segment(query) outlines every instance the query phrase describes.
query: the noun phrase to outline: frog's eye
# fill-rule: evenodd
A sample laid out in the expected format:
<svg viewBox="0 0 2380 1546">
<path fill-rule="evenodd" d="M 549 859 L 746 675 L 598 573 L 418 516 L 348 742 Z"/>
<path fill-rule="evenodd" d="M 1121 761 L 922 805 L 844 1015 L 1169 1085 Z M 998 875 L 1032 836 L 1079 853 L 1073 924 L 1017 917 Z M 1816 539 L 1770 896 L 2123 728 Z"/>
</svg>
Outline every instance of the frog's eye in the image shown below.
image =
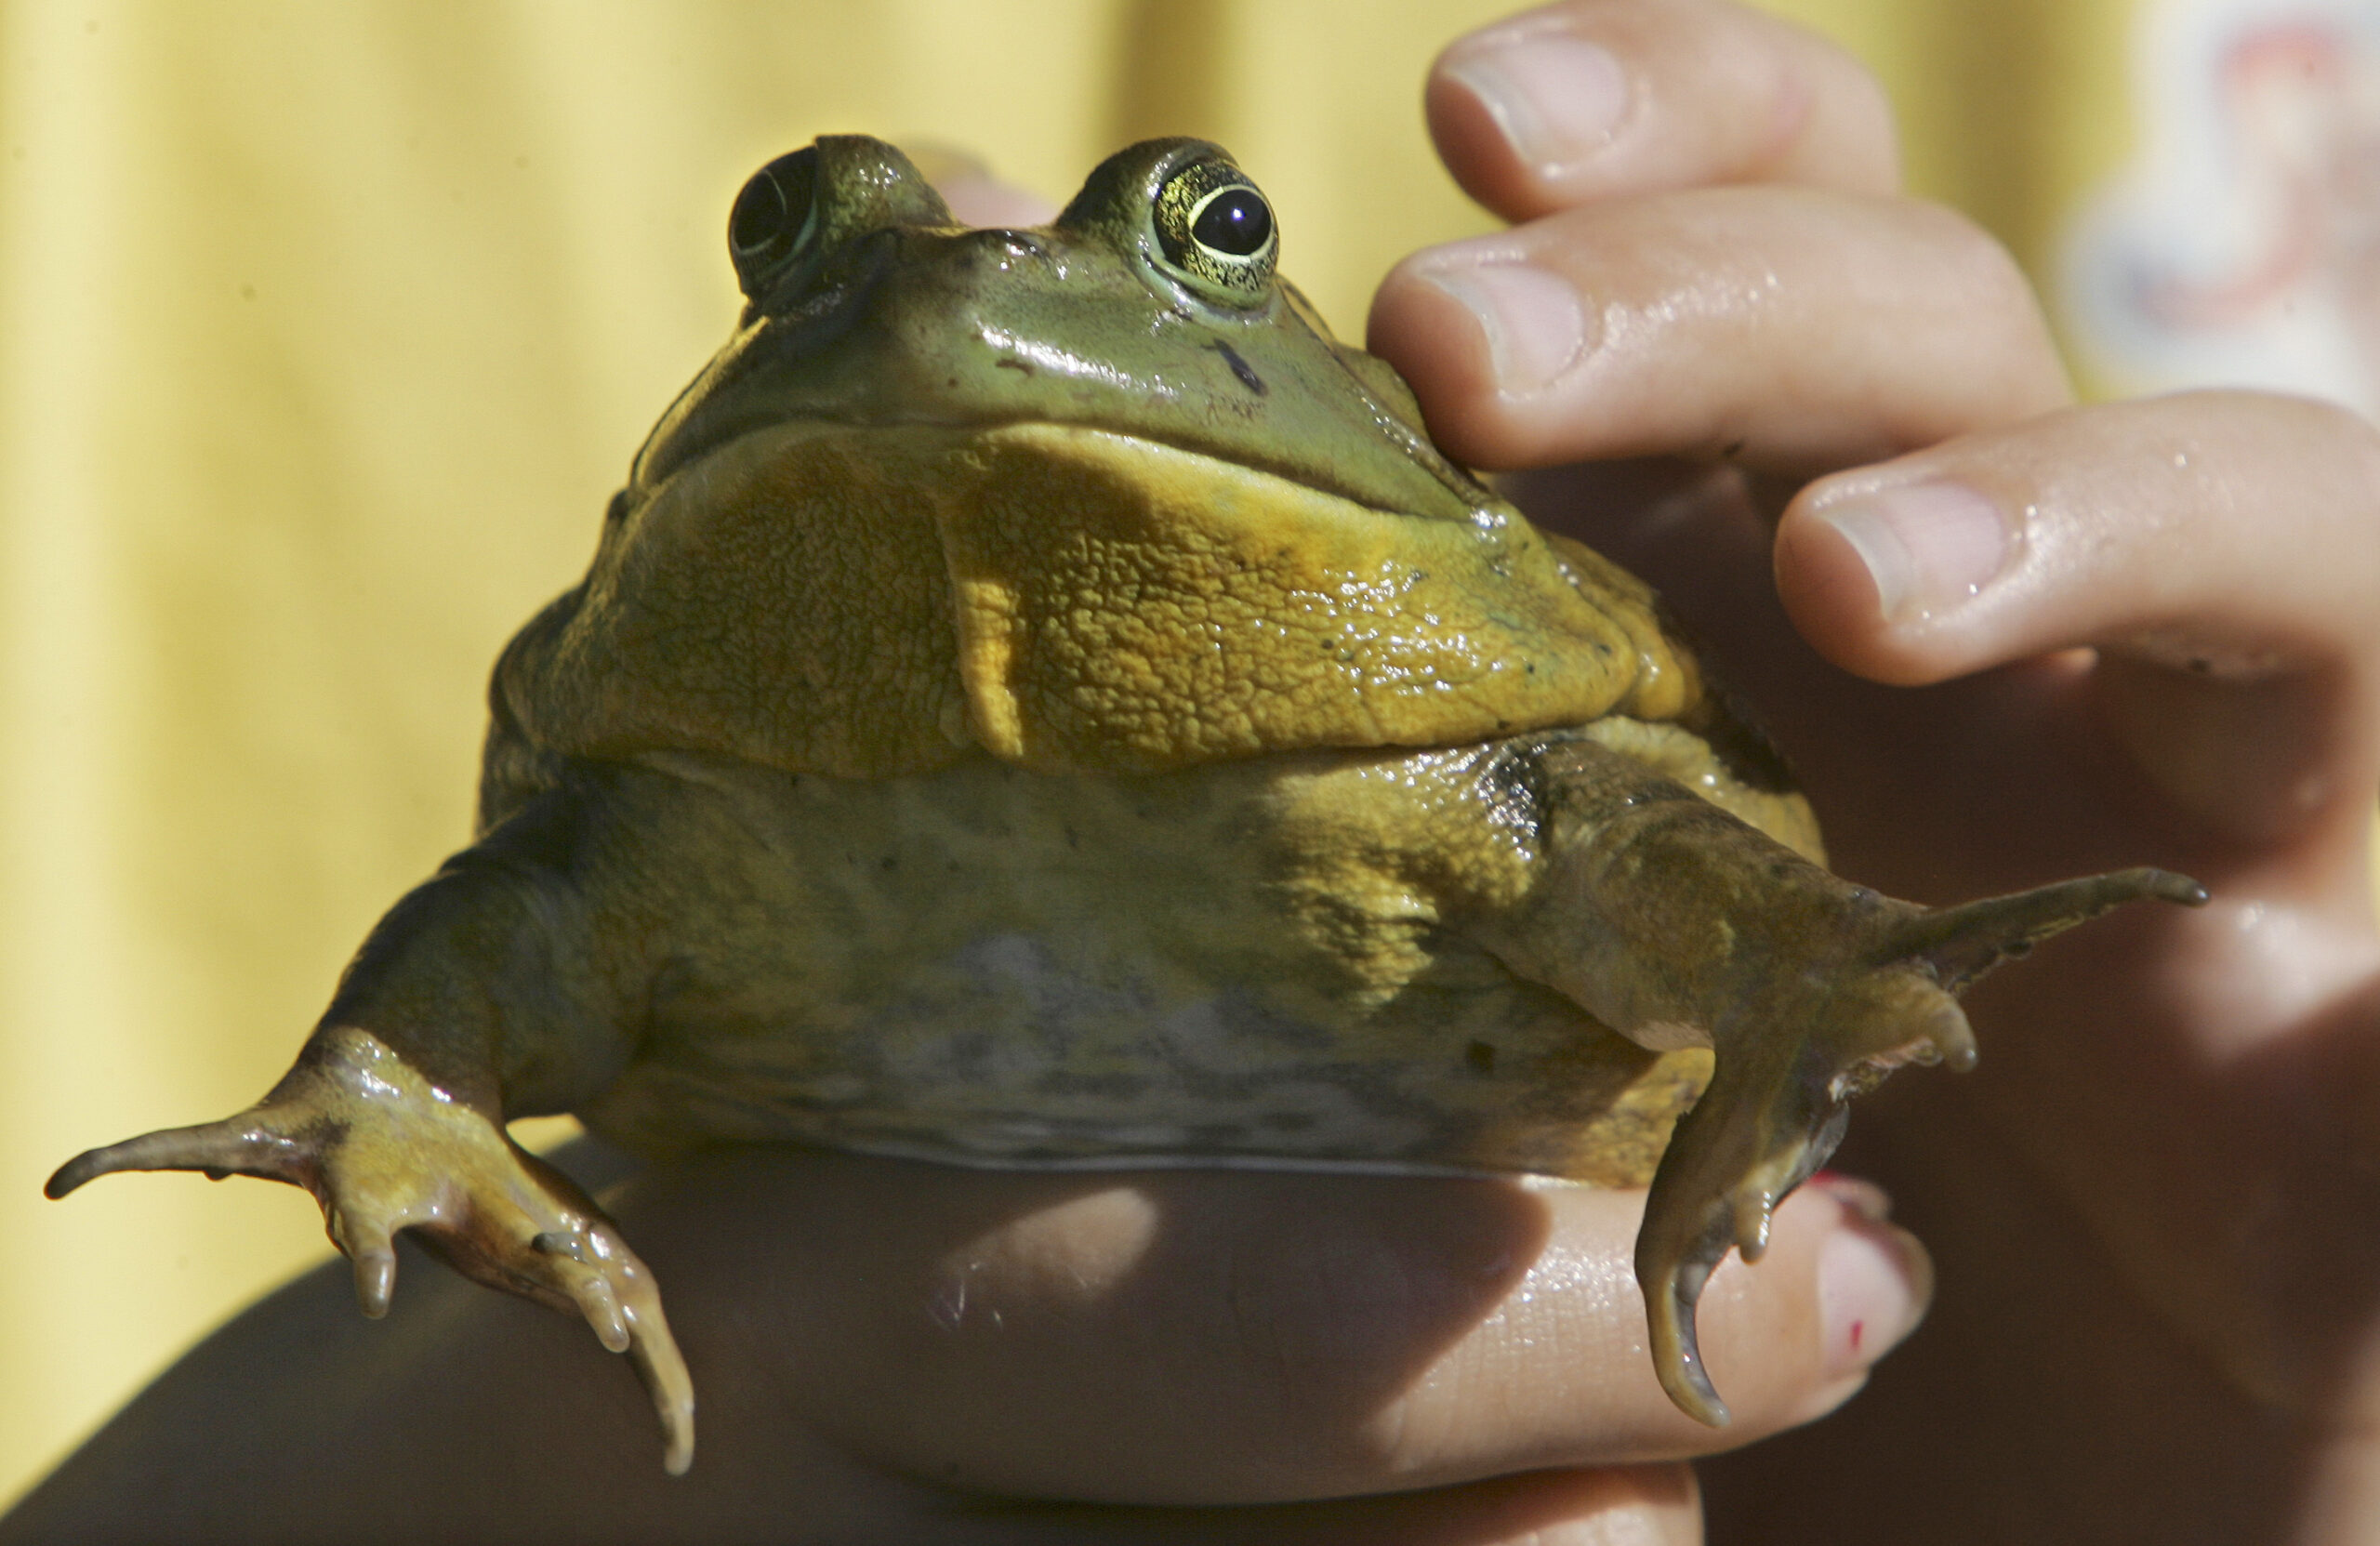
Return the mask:
<svg viewBox="0 0 2380 1546">
<path fill-rule="evenodd" d="M 1156 231 L 1166 266 L 1174 276 L 1206 297 L 1227 305 L 1253 306 L 1268 297 L 1278 250 L 1277 231 L 1269 203 L 1250 179 L 1226 162 L 1210 160 L 1194 163 L 1172 175 L 1159 190 L 1154 213 Z"/>
<path fill-rule="evenodd" d="M 816 150 L 806 148 L 774 160 L 751 178 L 735 199 L 729 221 L 729 246 L 741 288 L 747 298 L 757 301 L 809 244 L 816 228 Z"/>
</svg>

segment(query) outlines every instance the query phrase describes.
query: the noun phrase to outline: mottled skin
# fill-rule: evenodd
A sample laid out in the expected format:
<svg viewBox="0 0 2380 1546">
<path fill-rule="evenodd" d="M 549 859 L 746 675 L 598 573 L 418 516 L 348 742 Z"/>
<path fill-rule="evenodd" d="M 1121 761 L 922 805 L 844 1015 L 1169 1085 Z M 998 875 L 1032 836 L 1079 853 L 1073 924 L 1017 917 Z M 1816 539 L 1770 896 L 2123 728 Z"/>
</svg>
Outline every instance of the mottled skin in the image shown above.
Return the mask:
<svg viewBox="0 0 2380 1546">
<path fill-rule="evenodd" d="M 1693 1302 L 1730 1245 L 1757 1255 L 1773 1206 L 1832 1148 L 1847 1099 L 1899 1063 L 1974 1056 L 1952 991 L 2035 940 L 2135 895 L 2196 900 L 2190 882 L 2145 869 L 1933 912 L 1836 880 L 1776 757 L 1713 688 L 1643 585 L 1581 547 L 1545 536 L 1428 443 L 1408 392 L 1380 362 L 1338 343 L 1274 271 L 1270 210 L 1216 148 L 1156 141 L 1112 157 L 1050 229 L 968 231 L 891 146 L 847 137 L 772 163 L 737 201 L 730 244 L 749 304 L 735 336 L 657 426 L 609 513 L 590 575 L 524 628 L 496 668 L 477 842 L 396 906 L 367 941 L 292 1072 L 249 1112 L 85 1154 L 52 1179 L 53 1196 L 111 1169 L 176 1168 L 265 1175 L 311 1189 L 373 1314 L 389 1300 L 393 1231 L 410 1227 L 471 1276 L 580 1313 L 647 1378 L 679 1471 L 692 1459 L 692 1389 L 650 1276 L 592 1202 L 504 1136 L 506 1119 L 560 1109 L 645 1153 L 722 1140 L 790 1140 L 976 1165 L 1232 1163 L 1547 1174 L 1653 1190 L 1637 1257 L 1662 1382 L 1688 1412 L 1725 1421 L 1693 1345 Z"/>
</svg>

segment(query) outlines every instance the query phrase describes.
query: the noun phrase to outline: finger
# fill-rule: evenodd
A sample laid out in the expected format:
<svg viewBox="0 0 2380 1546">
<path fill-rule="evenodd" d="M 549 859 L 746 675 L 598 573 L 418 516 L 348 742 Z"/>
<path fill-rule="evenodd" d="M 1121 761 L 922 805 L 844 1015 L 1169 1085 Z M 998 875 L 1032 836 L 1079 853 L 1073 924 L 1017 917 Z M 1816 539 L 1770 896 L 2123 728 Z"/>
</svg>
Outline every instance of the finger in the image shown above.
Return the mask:
<svg viewBox="0 0 2380 1546">
<path fill-rule="evenodd" d="M 1805 473 L 1897 454 L 1971 430 L 2030 416 L 2069 401 L 2062 370 L 2027 283 L 2002 247 L 1962 218 L 1930 205 L 1802 189 L 1704 189 L 1579 208 L 1514 231 L 1434 249 L 1408 259 L 1384 280 L 1370 314 L 1370 345 L 1411 381 L 1435 436 L 1458 458 L 1497 469 L 1659 455 L 1732 456 L 1759 469 Z"/>
<path fill-rule="evenodd" d="M 999 180 L 985 163 L 971 152 L 930 142 L 903 147 L 912 162 L 935 188 L 959 221 L 974 227 L 1032 227 L 1049 223 L 1058 213 L 1058 205 L 1041 195 Z"/>
<path fill-rule="evenodd" d="M 1507 219 L 1524 220 L 1595 199 L 1717 183 L 1778 180 L 1883 194 L 1898 187 L 1897 148 L 1889 105 L 1877 81 L 1846 52 L 1809 32 L 1751 8 L 1716 0 L 1577 0 L 1532 11 L 1474 33 L 1451 45 L 1434 65 L 1425 93 L 1426 114 L 1440 152 L 1464 190 Z"/>
<path fill-rule="evenodd" d="M 653 1213 L 657 1223 L 681 1208 L 798 1215 L 805 1226 L 781 1251 L 714 1222 L 681 1241 L 741 1240 L 754 1252 L 740 1268 L 786 1309 L 791 1380 L 846 1447 L 879 1465 L 945 1485 L 1018 1495 L 1127 1502 L 1245 1503 L 1402 1490 L 1538 1468 L 1680 1458 L 1755 1438 L 1831 1409 L 1923 1313 L 1923 1249 L 1822 1187 L 1780 1209 L 1770 1255 L 1755 1269 L 1733 1262 L 1713 1275 L 1699 1315 L 1710 1370 L 1737 1413 L 1724 1437 L 1681 1413 L 1660 1391 L 1646 1352 L 1644 1310 L 1629 1265 L 1643 1195 L 1574 1188 L 1533 1192 L 1506 1183 L 1198 1172 L 1095 1176 L 984 1176 L 840 1156 L 762 1154 L 717 1157 Z"/>
<path fill-rule="evenodd" d="M 390 1500 L 370 1522 L 339 1515 L 344 1539 L 431 1540 L 738 1540 L 784 1535 L 847 1540 L 1051 1546 L 1096 1542 L 1244 1542 L 1255 1546 L 1518 1546 L 1530 1541 L 1620 1541 L 1688 1546 L 1701 1539 L 1695 1480 L 1684 1465 L 1541 1470 L 1455 1487 L 1313 1503 L 1215 1511 L 997 1500 L 886 1473 L 813 1434 L 782 1369 L 748 1355 L 788 1307 L 774 1301 L 744 1302 L 711 1320 L 690 1295 L 685 1330 L 705 1356 L 709 1397 L 721 1415 L 703 1466 L 675 1481 L 642 1462 L 643 1414 L 622 1410 L 602 1362 L 588 1358 L 579 1338 L 442 1274 L 430 1274 L 389 1324 L 364 1328 L 343 1303 L 343 1285 L 318 1272 L 242 1315 L 147 1388 L 99 1436 L 11 1513 L 0 1532 L 6 1541 L 319 1539 L 326 1514 L 361 1496 Z M 673 1282 L 699 1276 L 694 1259 L 670 1260 Z M 1020 1409 L 1003 1420 L 1028 1425 L 1042 1414 Z"/>
<path fill-rule="evenodd" d="M 1776 551 L 1778 585 L 1795 623 L 1822 654 L 1849 669 L 1891 683 L 1926 683 L 2082 644 L 2102 649 L 2101 695 L 2142 770 L 2191 816 L 2229 834 L 2262 839 L 2331 817 L 2360 816 L 2373 782 L 2373 680 L 2380 633 L 2380 439 L 2360 416 L 2311 401 L 2244 392 L 2205 392 L 2068 411 L 1818 482 L 1796 498 L 1780 525 Z"/>
<path fill-rule="evenodd" d="M 998 1524 L 986 1519 L 966 1539 L 991 1546 L 1064 1546 L 1075 1542 L 1205 1543 L 1226 1539 L 1241 1546 L 1537 1546 L 1557 1541 L 1640 1543 L 1644 1546 L 1699 1546 L 1703 1539 L 1699 1491 L 1690 1467 L 1674 1464 L 1540 1472 L 1447 1487 L 1326 1502 L 1235 1508 L 1225 1516 L 1210 1510 L 1053 1505 L 1006 1509 Z"/>
</svg>

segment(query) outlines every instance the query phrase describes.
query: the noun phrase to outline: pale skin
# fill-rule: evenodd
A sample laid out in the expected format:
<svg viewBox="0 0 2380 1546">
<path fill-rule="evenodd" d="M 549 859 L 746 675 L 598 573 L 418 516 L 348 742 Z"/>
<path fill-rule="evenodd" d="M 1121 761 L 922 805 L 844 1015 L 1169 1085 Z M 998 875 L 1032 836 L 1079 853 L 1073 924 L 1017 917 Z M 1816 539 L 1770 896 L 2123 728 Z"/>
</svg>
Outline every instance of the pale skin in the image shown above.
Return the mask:
<svg viewBox="0 0 2380 1546">
<path fill-rule="evenodd" d="M 2364 852 L 2380 762 L 2380 447 L 2359 419 L 2312 403 L 2236 393 L 2076 409 L 2028 289 L 1995 244 L 1954 216 L 1899 197 L 1891 125 L 1875 84 L 1827 45 L 1716 0 L 1587 0 L 1458 42 L 1431 79 L 1430 121 L 1450 166 L 1514 231 L 1415 256 L 1382 285 L 1370 342 L 1409 377 L 1448 449 L 1488 468 L 1549 468 L 1522 485 L 1534 515 L 1592 542 L 1661 585 L 1800 766 L 1844 872 L 1898 895 L 1942 902 L 2140 862 L 2188 871 L 2216 893 L 2204 912 L 2140 908 L 2048 946 L 1974 994 L 1981 1070 L 1906 1074 L 1857 1109 L 1844 1163 L 1885 1184 L 1942 1265 L 1933 1322 L 1836 1418 L 1701 1468 L 1714 1540 L 2363 1540 L 2380 1526 L 2375 1212 L 2380 973 Z M 303 1280 L 183 1363 L 0 1530 L 0 1539 L 333 1537 L 638 1539 L 1697 1541 L 1705 1525 L 1686 1461 L 1793 1427 L 1843 1404 L 1924 1311 L 1926 1259 L 1860 1183 L 1823 1180 L 1786 1204 L 1767 1259 L 1716 1275 L 1701 1309 L 1704 1348 L 1737 1420 L 1714 1434 L 1671 1408 L 1647 1369 L 1629 1263 L 1640 1197 L 1463 1183 L 1183 1172 L 1100 1178 L 995 1176 L 825 1155 L 755 1152 L 649 1173 L 615 1200 L 703 1382 L 703 1453 L 688 1478 L 662 1477 L 647 1409 L 574 1325 L 406 1262 L 389 1323 L 356 1319 L 343 1272 Z M 1479 310 L 1528 307 L 1498 336 Z M 1576 104 L 1617 105 L 1601 129 Z"/>
</svg>

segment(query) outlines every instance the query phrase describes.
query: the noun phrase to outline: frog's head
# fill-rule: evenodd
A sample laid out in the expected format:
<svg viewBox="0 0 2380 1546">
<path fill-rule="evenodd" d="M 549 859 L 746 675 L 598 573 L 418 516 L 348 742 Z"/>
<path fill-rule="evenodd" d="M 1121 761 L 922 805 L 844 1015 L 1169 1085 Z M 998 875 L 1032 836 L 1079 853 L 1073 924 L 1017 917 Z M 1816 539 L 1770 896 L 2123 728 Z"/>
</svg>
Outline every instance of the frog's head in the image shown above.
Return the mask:
<svg viewBox="0 0 2380 1546">
<path fill-rule="evenodd" d="M 700 750 L 798 773 L 891 777 L 982 752 L 1036 770 L 1160 771 L 1236 757 L 1329 747 L 1452 745 L 1613 712 L 1671 718 L 1695 699 L 1697 676 L 1661 634 L 1648 591 L 1590 552 L 1556 548 L 1427 441 L 1411 393 L 1383 362 L 1339 343 L 1275 269 L 1281 238 L 1271 205 L 1219 148 L 1191 139 L 1147 141 L 1108 159 L 1051 226 L 1027 230 L 964 228 L 907 158 L 881 140 L 834 136 L 769 164 L 734 203 L 728 241 L 746 302 L 732 339 L 662 417 L 611 508 L 588 577 L 522 633 L 497 671 L 496 747 L 609 758 Z"/>
<path fill-rule="evenodd" d="M 1276 272 L 1280 228 L 1264 195 L 1219 147 L 1194 139 L 1148 140 L 1108 158 L 1051 226 L 1025 230 L 964 228 L 905 154 L 880 139 L 826 136 L 762 167 L 743 188 L 729 220 L 729 252 L 747 302 L 736 334 L 661 421 L 637 460 L 633 483 L 649 487 L 721 443 L 754 429 L 796 423 L 978 427 L 1040 421 L 1110 430 L 1262 469 L 1378 509 L 1466 518 L 1488 498 L 1429 444 L 1409 390 L 1381 361 L 1335 340 L 1308 302 Z"/>
</svg>

